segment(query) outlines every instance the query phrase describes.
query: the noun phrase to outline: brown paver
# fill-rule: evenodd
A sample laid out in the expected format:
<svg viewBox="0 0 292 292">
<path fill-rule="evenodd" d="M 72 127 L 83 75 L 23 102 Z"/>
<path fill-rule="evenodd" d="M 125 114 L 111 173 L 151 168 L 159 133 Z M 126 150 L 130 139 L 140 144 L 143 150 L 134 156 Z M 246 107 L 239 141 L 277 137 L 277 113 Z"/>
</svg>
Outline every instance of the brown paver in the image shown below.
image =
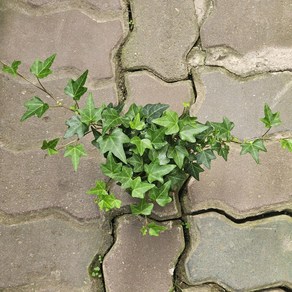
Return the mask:
<svg viewBox="0 0 292 292">
<path fill-rule="evenodd" d="M 188 187 L 188 193 L 184 199 L 184 208 L 189 212 L 212 208 L 220 209 L 237 218 L 242 218 L 276 210 L 280 211 L 287 209 L 292 210 L 292 155 L 286 150 L 281 149 L 279 143 L 274 143 L 267 146 L 268 153 L 260 153 L 260 165 L 257 165 L 250 155 L 240 156 L 240 147 L 236 147 L 231 148 L 227 163 L 220 157 L 212 162 L 211 170 L 206 170 L 200 177 L 200 181 L 192 180 Z"/>
<path fill-rule="evenodd" d="M 103 267 L 106 288 L 108 292 L 141 291 L 141 292 L 158 291 L 169 291 L 172 287 L 172 279 L 175 266 L 177 260 L 184 247 L 183 231 L 181 225 L 177 222 L 172 221 L 163 224 L 169 228 L 158 237 L 142 236 L 140 230 L 144 221 L 135 216 L 125 215 L 117 219 L 116 226 L 116 241 L 113 247 L 105 257 Z"/>
<path fill-rule="evenodd" d="M 101 216 L 98 208 L 93 201 L 93 197 L 86 194 L 87 190 L 95 185 L 95 180 L 105 178 L 100 172 L 99 165 L 103 160 L 100 155 L 98 159 L 89 157 L 81 159 L 78 172 L 74 172 L 70 159 L 57 156 L 48 157 L 44 160 L 44 153 L 42 150 L 36 151 L 26 151 L 18 153 L 7 151 L 2 148 L 0 151 L 0 171 L 1 175 L 0 180 L 0 210 L 10 214 L 20 214 L 24 212 L 35 211 L 40 211 L 51 207 L 56 208 L 60 208 L 66 212 L 76 217 L 83 219 L 95 218 Z"/>
<path fill-rule="evenodd" d="M 130 34 L 129 38 L 124 47 L 122 53 L 122 57 L 123 65 L 127 68 L 146 68 L 155 72 L 166 80 L 180 80 L 186 78 L 188 74 L 186 61 L 185 60 L 187 54 L 198 38 L 198 28 L 194 4 L 192 0 L 179 1 L 171 0 L 161 0 L 163 1 L 150 0 L 146 1 L 142 0 L 130 0 L 134 25 L 134 29 Z"/>
<path fill-rule="evenodd" d="M 205 282 L 214 282 L 232 291 L 248 291 L 282 285 L 292 289 L 292 218 L 288 216 L 281 216 L 240 224 L 236 224 L 228 220 L 224 216 L 214 213 L 208 213 L 195 216 L 189 216 L 188 221 L 191 225 L 190 232 L 192 245 L 184 264 L 186 272 L 186 282 L 193 285 Z"/>
<path fill-rule="evenodd" d="M 205 69 L 193 70 L 193 74 L 197 92 L 197 98 L 196 102 L 192 107 L 192 114 L 198 116 L 201 121 L 211 120 L 212 121 L 220 121 L 225 116 L 235 123 L 235 127 L 232 132 L 240 138 L 251 138 L 259 136 L 265 133 L 266 129 L 263 124 L 259 119 L 264 116 L 264 104 L 267 103 L 271 108 L 273 112 L 279 111 L 282 122 L 281 126 L 273 128 L 271 132 L 292 130 L 292 108 L 291 104 L 292 84 L 292 74 L 288 72 L 282 73 L 275 73 L 259 75 L 253 78 L 237 78 L 223 70 L 216 69 L 204 68 Z"/>
<path fill-rule="evenodd" d="M 168 83 L 163 81 L 157 77 L 150 73 L 146 71 L 140 71 L 142 72 L 125 73 L 125 79 L 128 96 L 127 101 L 127 105 L 130 106 L 130 104 L 135 103 L 142 105 L 157 103 L 169 104 L 171 109 L 176 111 L 181 114 L 183 110 L 183 102 L 193 102 L 195 97 L 193 89 L 192 82 L 188 80 L 186 81 L 180 81 L 172 83 Z"/>
<path fill-rule="evenodd" d="M 83 224 L 71 219 L 65 218 L 54 218 L 50 216 L 44 218 L 36 219 L 21 223 L 5 223 L 5 221 L 0 223 L 0 257 L 1 255 L 0 268 L 1 272 L 0 279 L 0 287 L 1 291 L 12 291 L 8 288 L 13 288 L 17 291 L 68 291 L 83 292 L 95 291 L 91 289 L 91 281 L 88 274 L 87 269 L 93 258 L 98 253 L 103 253 L 111 243 L 111 237 L 107 234 L 107 230 L 101 228 L 100 224 L 96 223 L 89 223 Z"/>
<path fill-rule="evenodd" d="M 181 292 L 224 292 L 225 290 L 216 285 L 212 285 L 213 284 L 209 285 L 200 285 L 192 287 L 186 288 L 181 289 Z"/>
<path fill-rule="evenodd" d="M 121 21 L 117 20 L 102 22 L 95 21 L 81 12 L 75 10 L 46 15 L 36 16 L 23 14 L 10 10 L 0 11 L 1 26 L 0 27 L 0 43 L 1 41 L 0 54 L 3 61 L 10 62 L 18 59 L 23 61 L 24 66 L 27 70 L 36 58 L 44 59 L 56 52 L 57 54 L 55 64 L 52 68 L 66 69 L 74 67 L 81 71 L 90 70 L 91 77 L 99 79 L 113 77 L 112 60 L 112 50 L 119 42 L 123 34 Z M 80 32 L 77 36 L 75 32 Z"/>
</svg>

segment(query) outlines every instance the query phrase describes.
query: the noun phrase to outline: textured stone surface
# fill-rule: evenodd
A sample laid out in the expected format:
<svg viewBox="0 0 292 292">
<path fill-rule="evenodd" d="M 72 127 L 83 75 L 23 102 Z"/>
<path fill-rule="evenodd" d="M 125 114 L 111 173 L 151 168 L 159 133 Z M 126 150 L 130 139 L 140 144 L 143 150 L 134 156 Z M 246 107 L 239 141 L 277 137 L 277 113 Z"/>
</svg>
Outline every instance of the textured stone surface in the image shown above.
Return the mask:
<svg viewBox="0 0 292 292">
<path fill-rule="evenodd" d="M 19 153 L 14 153 L 0 148 L 0 171 L 1 175 L 0 180 L 0 210 L 12 214 L 19 214 L 30 211 L 37 211 L 51 207 L 60 208 L 76 217 L 85 219 L 90 218 L 99 217 L 100 214 L 97 207 L 93 201 L 93 197 L 86 194 L 87 190 L 95 185 L 95 180 L 104 178 L 99 169 L 99 162 L 103 161 L 101 157 L 93 158 L 84 158 L 80 160 L 80 164 L 78 172 L 74 172 L 70 159 L 56 156 L 48 157 L 44 159 L 44 153 L 42 150 L 38 151 L 27 151 Z"/>
<path fill-rule="evenodd" d="M 140 71 L 142 72 L 127 73 L 125 74 L 126 86 L 128 94 L 127 102 L 128 106 L 133 103 L 144 105 L 150 103 L 158 103 L 158 102 L 170 105 L 170 109 L 174 110 L 180 113 L 183 111 L 183 102 L 194 102 L 194 95 L 192 83 L 191 81 L 181 81 L 173 83 L 167 83 L 154 76 L 154 75 L 146 71 Z"/>
<path fill-rule="evenodd" d="M 166 224 L 169 229 L 163 233 L 158 237 L 142 236 L 140 230 L 145 220 L 130 215 L 126 215 L 118 218 L 116 225 L 116 241 L 113 247 L 105 257 L 103 267 L 106 287 L 108 292 L 141 291 L 141 292 L 158 291 L 169 291 L 172 287 L 172 279 L 175 265 L 178 258 L 184 247 L 183 233 L 181 225 L 172 221 Z"/>
<path fill-rule="evenodd" d="M 22 223 L 12 224 L 0 223 L 0 257 L 1 255 L 0 268 L 1 273 L 0 280 L 0 287 L 1 291 L 10 291 L 3 288 L 15 287 L 19 286 L 17 291 L 25 291 L 25 289 L 32 291 L 79 291 L 91 291 L 91 282 L 87 270 L 87 268 L 96 254 L 104 252 L 112 240 L 105 230 L 102 230 L 99 224 L 95 223 L 82 224 L 65 218 L 52 218 L 51 216 L 42 219 L 32 220 Z M 22 286 L 27 286 L 24 290 Z"/>
<path fill-rule="evenodd" d="M 265 72 L 271 70 L 276 71 L 290 69 L 292 65 L 292 41 L 290 36 L 292 32 L 292 16 L 289 12 L 292 7 L 292 0 L 286 0 L 272 1 L 274 0 L 258 1 L 249 0 L 243 1 L 231 0 L 215 0 L 210 13 L 201 28 L 201 38 L 203 48 L 207 49 L 208 55 L 206 61 L 206 65 L 217 65 L 226 67 L 230 71 L 243 75 L 250 74 L 257 72 Z"/>
<path fill-rule="evenodd" d="M 118 43 L 122 36 L 122 27 L 121 22 L 117 20 L 98 23 L 79 11 L 68 11 L 48 15 L 34 16 L 29 16 L 24 14 L 20 14 L 11 10 L 0 11 L 0 17 L 1 21 L 0 30 L 0 51 L 1 59 L 7 62 L 20 59 L 25 63 L 23 67 L 27 69 L 36 58 L 44 59 L 54 53 L 57 53 L 57 58 L 53 67 L 61 69 L 74 67 L 81 71 L 88 69 L 92 78 L 108 78 L 113 77 L 113 72 L 111 60 L 111 54 L 113 49 Z"/>
<path fill-rule="evenodd" d="M 192 0 L 177 1 L 173 0 L 165 0 L 159 1 L 153 0 L 149 1 L 139 0 L 130 0 L 134 24 L 134 29 L 130 34 L 129 38 L 123 49 L 122 56 L 123 65 L 127 68 L 147 68 L 154 71 L 165 79 L 170 80 L 179 80 L 187 77 L 188 73 L 185 59 L 188 52 L 194 44 L 198 37 L 198 28 L 194 4 Z"/>
<path fill-rule="evenodd" d="M 197 286 L 186 288 L 181 289 L 181 292 L 223 292 L 226 291 L 222 288 L 219 288 L 219 286 L 215 285 L 199 285 Z"/>
<path fill-rule="evenodd" d="M 195 284 L 205 282 L 215 282 L 224 287 L 228 287 L 234 291 L 247 291 L 281 285 L 292 288 L 292 218 L 287 216 L 282 216 L 240 224 L 236 224 L 226 219 L 225 217 L 215 213 L 211 213 L 187 217 L 191 227 L 191 235 L 192 247 L 185 262 L 185 267 L 189 284 Z"/>
<path fill-rule="evenodd" d="M 32 117 L 21 123 L 20 118 L 26 110 L 23 103 L 28 100 L 33 96 L 37 96 L 54 106 L 54 102 L 39 90 L 28 84 L 17 83 L 20 80 L 0 74 L 0 100 L 1 104 L 0 111 L 0 144 L 15 150 L 21 150 L 33 147 L 40 148 L 44 139 L 51 139 L 63 136 L 67 127 L 64 122 L 72 116 L 72 112 L 61 109 L 48 110 L 42 118 Z M 43 81 L 44 86 L 57 97 L 63 100 L 64 103 L 69 106 L 73 104 L 72 99 L 64 94 L 64 89 L 70 77 L 52 81 Z M 116 102 L 116 94 L 113 83 L 109 85 L 93 90 L 89 88 L 87 92 L 92 92 L 95 98 L 96 107 L 104 103 Z M 87 97 L 86 93 L 79 104 L 83 104 Z"/>
<path fill-rule="evenodd" d="M 281 115 L 282 125 L 274 128 L 271 132 L 286 130 L 292 130 L 292 97 L 292 74 L 288 72 L 284 73 L 264 74 L 253 78 L 241 79 L 235 77 L 222 70 L 212 69 L 193 70 L 194 81 L 196 85 L 197 95 L 197 101 L 192 107 L 192 113 L 198 116 L 200 120 L 204 121 L 208 120 L 215 121 L 221 121 L 223 116 L 225 116 L 235 123 L 234 134 L 241 138 L 251 138 L 257 136 L 261 136 L 266 130 L 263 123 L 258 120 L 264 116 L 263 108 L 265 103 L 269 104 L 273 112 L 279 111 Z"/>
<path fill-rule="evenodd" d="M 210 14 L 211 6 L 211 0 L 194 0 L 195 8 L 198 21 L 198 23 L 201 27 L 202 24 L 208 16 L 209 12 Z"/>
<path fill-rule="evenodd" d="M 239 218 L 255 215 L 274 210 L 283 210 L 287 209 L 292 210 L 292 155 L 286 150 L 281 149 L 279 144 L 274 143 L 267 146 L 268 152 L 260 154 L 260 165 L 256 164 L 249 154 L 241 156 L 239 147 L 232 148 L 227 163 L 221 157 L 213 161 L 211 169 L 201 174 L 200 181 L 192 180 L 188 187 L 188 193 L 184 200 L 184 206 L 187 211 L 196 211 L 211 208 L 215 208 L 223 210 L 227 213 Z"/>
</svg>

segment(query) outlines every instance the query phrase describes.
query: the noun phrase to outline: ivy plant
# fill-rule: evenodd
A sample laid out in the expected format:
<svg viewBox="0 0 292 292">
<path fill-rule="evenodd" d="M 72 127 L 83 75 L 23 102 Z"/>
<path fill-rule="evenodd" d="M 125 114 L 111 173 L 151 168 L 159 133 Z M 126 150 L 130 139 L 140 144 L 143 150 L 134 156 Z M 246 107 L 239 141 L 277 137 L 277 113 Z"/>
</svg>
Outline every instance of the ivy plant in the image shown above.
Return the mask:
<svg viewBox="0 0 292 292">
<path fill-rule="evenodd" d="M 268 130 L 261 137 L 247 140 L 241 140 L 233 136 L 234 123 L 224 116 L 222 122 L 209 122 L 203 123 L 189 113 L 189 104 L 184 104 L 185 108 L 181 115 L 169 109 L 169 105 L 157 103 L 143 106 L 132 104 L 126 110 L 122 101 L 115 104 L 96 106 L 92 94 L 87 92 L 86 82 L 88 74 L 88 69 L 75 80 L 71 79 L 65 87 L 64 92 L 71 101 L 72 105 L 68 107 L 45 88 L 41 80 L 53 73 L 51 67 L 55 59 L 55 54 L 43 61 L 37 60 L 30 66 L 30 71 L 36 79 L 36 84 L 18 72 L 21 61 L 13 61 L 11 65 L 3 64 L 3 71 L 26 80 L 45 94 L 50 96 L 52 103 L 45 102 L 38 96 L 34 96 L 24 103 L 26 110 L 21 118 L 21 122 L 33 117 L 41 118 L 49 109 L 62 108 L 71 112 L 72 116 L 65 122 L 67 129 L 63 137 L 57 137 L 49 141 L 45 140 L 41 147 L 49 155 L 55 155 L 63 151 L 63 156 L 71 159 L 74 170 L 77 171 L 81 158 L 86 156 L 86 150 L 81 141 L 83 137 L 91 134 L 93 138 L 92 143 L 105 157 L 105 163 L 101 164 L 102 173 L 110 179 L 106 182 L 97 180 L 95 185 L 87 193 L 95 197 L 95 201 L 101 210 L 107 211 L 120 207 L 122 203 L 111 190 L 109 182 L 114 181 L 138 202 L 130 205 L 131 212 L 136 215 L 141 215 L 147 217 L 145 223 L 141 230 L 143 235 L 157 236 L 167 228 L 147 219 L 152 214 L 155 204 L 163 207 L 172 202 L 174 195 L 179 192 L 188 178 L 193 177 L 198 181 L 204 169 L 210 169 L 212 161 L 220 156 L 227 161 L 231 142 L 241 145 L 241 155 L 250 154 L 257 164 L 259 161 L 259 153 L 267 151 L 265 143 L 270 139 L 267 135 L 271 128 L 281 124 L 279 112 L 273 113 L 268 105 L 264 105 L 264 117 L 260 119 Z M 280 139 L 281 147 L 292 152 L 292 141 L 291 137 Z M 79 102 L 81 98 L 85 100 L 85 105 L 81 108 Z M 63 143 L 64 139 L 69 139 L 68 143 Z"/>
</svg>

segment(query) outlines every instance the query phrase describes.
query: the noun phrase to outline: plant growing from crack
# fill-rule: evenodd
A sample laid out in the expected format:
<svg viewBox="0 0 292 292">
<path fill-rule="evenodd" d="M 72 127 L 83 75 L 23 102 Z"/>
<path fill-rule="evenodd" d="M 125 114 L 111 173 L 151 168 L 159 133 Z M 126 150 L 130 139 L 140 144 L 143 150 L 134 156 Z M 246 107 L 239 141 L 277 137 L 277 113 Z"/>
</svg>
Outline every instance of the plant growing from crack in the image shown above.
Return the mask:
<svg viewBox="0 0 292 292">
<path fill-rule="evenodd" d="M 3 63 L 3 71 L 15 76 L 22 78 L 51 98 L 52 104 L 46 103 L 36 95 L 24 103 L 26 111 L 21 118 L 21 122 L 36 115 L 39 119 L 50 109 L 62 108 L 72 113 L 72 117 L 66 121 L 67 129 L 64 136 L 43 142 L 41 149 L 46 150 L 49 155 L 55 155 L 64 150 L 64 157 L 70 157 L 75 171 L 77 171 L 81 156 L 86 156 L 85 146 L 80 142 L 83 137 L 92 133 L 93 137 L 92 144 L 106 157 L 106 162 L 101 165 L 101 171 L 110 179 L 106 181 L 96 181 L 96 185 L 86 193 L 95 196 L 95 201 L 101 210 L 108 211 L 115 208 L 120 208 L 122 203 L 111 191 L 110 184 L 115 182 L 128 192 L 138 203 L 130 205 L 131 212 L 136 215 L 145 216 L 145 223 L 141 230 L 143 235 L 157 236 L 167 228 L 147 219 L 151 214 L 155 204 L 164 207 L 172 201 L 174 195 L 180 191 L 184 184 L 191 176 L 198 180 L 200 175 L 206 168 L 210 170 L 212 160 L 216 159 L 216 155 L 222 157 L 227 161 L 231 142 L 241 145 L 241 154 L 250 154 L 255 161 L 259 164 L 259 152 L 266 152 L 265 142 L 272 139 L 267 135 L 271 128 L 281 124 L 279 113 L 273 113 L 267 103 L 264 108 L 264 116 L 261 120 L 267 129 L 261 137 L 247 140 L 241 140 L 230 134 L 235 124 L 225 117 L 222 122 L 210 122 L 202 123 L 189 114 L 189 104 L 184 104 L 184 111 L 180 116 L 174 111 L 168 109 L 169 105 L 163 104 L 149 104 L 142 106 L 133 103 L 125 112 L 123 102 L 96 107 L 91 92 L 87 97 L 85 106 L 80 107 L 79 102 L 88 90 L 85 86 L 88 70 L 75 80 L 71 79 L 63 91 L 69 98 L 72 104 L 69 108 L 58 98 L 45 88 L 41 80 L 52 73 L 51 67 L 56 56 L 55 54 L 43 61 L 37 60 L 30 66 L 30 71 L 36 79 L 36 84 L 17 71 L 21 61 L 14 61 L 10 66 Z M 292 152 L 292 137 L 279 139 L 282 147 Z M 93 270 L 93 274 L 99 275 L 99 270 Z M 69 139 L 67 143 L 62 142 Z"/>
</svg>

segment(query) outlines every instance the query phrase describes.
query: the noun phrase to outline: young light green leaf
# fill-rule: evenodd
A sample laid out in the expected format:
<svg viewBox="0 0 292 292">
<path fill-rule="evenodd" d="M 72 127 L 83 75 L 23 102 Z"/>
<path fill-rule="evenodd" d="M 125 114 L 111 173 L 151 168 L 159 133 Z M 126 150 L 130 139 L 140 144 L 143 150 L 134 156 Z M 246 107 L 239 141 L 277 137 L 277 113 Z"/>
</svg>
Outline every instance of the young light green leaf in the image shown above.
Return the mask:
<svg viewBox="0 0 292 292">
<path fill-rule="evenodd" d="M 182 127 L 179 133 L 180 138 L 184 141 L 195 143 L 196 141 L 196 140 L 195 136 L 203 132 L 209 128 L 208 126 L 200 124 L 201 123 L 197 123 L 193 125 L 187 124 Z"/>
<path fill-rule="evenodd" d="M 120 124 L 122 124 L 123 120 L 119 113 L 116 109 L 112 108 L 107 108 L 102 112 L 102 116 L 103 128 L 102 133 L 105 134 L 109 129 L 113 129 L 114 128 Z"/>
<path fill-rule="evenodd" d="M 101 164 L 101 166 L 100 166 L 103 173 L 105 175 L 113 179 L 114 179 L 117 174 L 120 173 L 120 172 L 122 168 L 122 163 L 116 163 L 116 162 L 111 152 L 107 155 L 107 159 L 105 164 Z"/>
<path fill-rule="evenodd" d="M 101 115 L 103 110 L 105 109 L 105 105 L 104 105 L 99 108 L 95 108 L 95 106 L 92 94 L 91 92 L 88 97 L 86 102 L 86 106 L 84 108 L 79 110 L 81 122 L 89 126 L 91 123 L 95 123 L 101 120 L 102 116 Z"/>
<path fill-rule="evenodd" d="M 133 129 L 137 130 L 141 130 L 145 128 L 145 123 L 146 122 L 142 121 L 141 122 L 140 113 L 137 113 L 137 114 L 134 119 L 134 120 L 129 122 L 130 128 Z"/>
<path fill-rule="evenodd" d="M 150 199 L 157 202 L 158 204 L 159 205 L 163 207 L 172 201 L 172 199 L 173 198 L 169 197 L 169 192 L 171 185 L 171 181 L 167 181 L 167 182 L 160 187 L 161 188 L 156 187 L 150 190 L 149 195 Z"/>
<path fill-rule="evenodd" d="M 132 181 L 131 186 L 132 191 L 131 194 L 132 197 L 139 198 L 143 199 L 146 192 L 155 187 L 155 185 L 154 184 L 150 184 L 146 182 L 142 182 L 141 179 L 141 177 L 137 177 Z"/>
<path fill-rule="evenodd" d="M 43 102 L 39 97 L 35 96 L 34 97 L 24 103 L 24 104 L 27 109 L 27 110 L 21 118 L 21 121 L 23 121 L 31 117 L 36 115 L 39 119 L 49 108 L 49 106 L 48 104 Z"/>
<path fill-rule="evenodd" d="M 88 73 L 88 70 L 87 70 L 76 80 L 70 79 L 70 80 L 64 90 L 65 94 L 66 94 L 74 99 L 72 100 L 76 100 L 76 101 L 80 100 L 81 96 L 85 94 L 87 90 L 87 89 L 84 85 L 86 81 Z"/>
<path fill-rule="evenodd" d="M 30 72 L 36 76 L 37 78 L 41 79 L 45 77 L 46 77 L 52 73 L 52 71 L 50 68 L 54 61 L 56 56 L 56 54 L 54 54 L 49 57 L 43 62 L 37 59 L 34 62 L 30 68 Z"/>
<path fill-rule="evenodd" d="M 143 165 L 143 160 L 141 156 L 133 153 L 133 155 L 128 159 L 129 165 L 130 163 L 133 167 L 133 171 L 136 172 L 142 172 L 144 168 Z"/>
<path fill-rule="evenodd" d="M 153 123 L 164 127 L 166 128 L 165 134 L 168 135 L 174 134 L 178 132 L 179 131 L 178 120 L 178 114 L 175 112 L 170 110 L 166 110 L 163 115 L 162 117 L 152 120 Z"/>
<path fill-rule="evenodd" d="M 241 150 L 240 154 L 243 155 L 247 153 L 250 153 L 253 158 L 256 162 L 258 165 L 259 161 L 259 151 L 267 152 L 267 150 L 263 142 L 264 141 L 260 139 L 256 139 L 255 141 L 246 142 L 241 144 L 242 149 Z"/>
<path fill-rule="evenodd" d="M 127 161 L 125 153 L 123 146 L 123 144 L 131 142 L 128 136 L 123 133 L 122 129 L 118 128 L 115 128 L 111 134 L 99 137 L 97 141 L 99 144 L 100 149 L 103 154 L 107 152 L 109 152 L 126 164 L 127 164 Z"/>
<path fill-rule="evenodd" d="M 138 204 L 131 204 L 130 206 L 132 214 L 137 215 L 143 215 L 147 216 L 150 215 L 154 206 L 153 203 L 147 203 L 144 199 Z"/>
<path fill-rule="evenodd" d="M 136 145 L 137 149 L 138 152 L 141 157 L 144 153 L 146 149 L 152 149 L 152 145 L 150 140 L 148 139 L 140 139 L 137 135 L 130 140 L 130 143 Z"/>
<path fill-rule="evenodd" d="M 131 187 L 133 174 L 132 168 L 125 166 L 123 166 L 120 172 L 116 173 L 115 177 L 114 175 L 114 180 L 115 180 L 121 183 L 123 189 L 126 189 Z"/>
<path fill-rule="evenodd" d="M 292 152 L 292 139 L 282 139 L 280 140 L 281 146 L 283 149 L 286 149 L 290 152 Z"/>
<path fill-rule="evenodd" d="M 159 225 L 154 222 L 152 222 L 148 224 L 147 225 L 142 227 L 141 231 L 142 235 L 146 235 L 148 232 L 150 236 L 159 236 L 161 232 L 167 230 L 167 227 L 163 226 L 164 225 Z"/>
<path fill-rule="evenodd" d="M 163 177 L 164 176 L 172 171 L 172 170 L 177 166 L 172 164 L 164 165 L 159 165 L 158 161 L 154 161 L 148 165 L 144 165 L 144 167 L 145 171 L 148 176 L 148 181 L 151 183 L 155 181 L 158 181 L 162 183 L 164 182 Z"/>
<path fill-rule="evenodd" d="M 81 122 L 79 116 L 74 116 L 65 122 L 68 127 L 67 131 L 65 133 L 64 138 L 66 139 L 71 137 L 75 135 L 76 134 L 80 140 L 88 130 L 88 126 Z"/>
<path fill-rule="evenodd" d="M 277 126 L 281 124 L 280 115 L 280 113 L 279 112 L 273 113 L 271 109 L 268 105 L 269 104 L 265 104 L 264 109 L 264 114 L 265 114 L 264 118 L 261 118 L 260 121 L 262 121 L 265 125 L 266 128 L 270 128 L 274 126 Z"/>
<path fill-rule="evenodd" d="M 70 157 L 75 171 L 77 171 L 80 160 L 80 159 L 82 156 L 86 156 L 86 151 L 85 153 L 84 145 L 82 144 L 78 144 L 76 145 L 68 145 L 65 150 L 64 157 Z"/>
<path fill-rule="evenodd" d="M 48 154 L 49 155 L 53 155 L 58 153 L 58 150 L 57 152 L 56 147 L 60 139 L 58 138 L 48 141 L 46 140 L 44 140 L 41 148 L 43 150 L 47 150 Z"/>
<path fill-rule="evenodd" d="M 209 170 L 211 167 L 211 160 L 212 160 L 216 159 L 216 155 L 215 157 L 213 150 L 209 149 L 205 150 L 204 150 L 196 154 L 196 157 L 198 164 L 204 164 Z"/>
<path fill-rule="evenodd" d="M 134 103 L 129 107 L 129 108 L 126 114 L 125 113 L 125 117 L 129 119 L 129 121 L 131 121 L 136 117 L 139 112 L 140 114 L 141 106 L 139 106 Z"/>
<path fill-rule="evenodd" d="M 120 208 L 121 206 L 121 201 L 116 198 L 113 194 L 103 194 L 98 196 L 98 205 L 101 210 L 109 211 L 110 210 L 116 208 Z"/>
<path fill-rule="evenodd" d="M 98 180 L 97 182 L 96 180 L 96 184 L 94 188 L 92 188 L 86 192 L 87 194 L 99 196 L 102 195 L 106 195 L 108 194 L 107 190 L 107 186 L 105 182 L 103 181 Z"/>
<path fill-rule="evenodd" d="M 21 61 L 18 61 L 16 60 L 12 62 L 11 66 L 5 65 L 3 65 L 2 70 L 2 71 L 10 74 L 14 76 L 17 76 L 18 74 L 17 69 L 18 71 L 18 68 L 21 63 Z"/>
<path fill-rule="evenodd" d="M 184 158 L 189 156 L 189 154 L 186 148 L 182 146 L 176 145 L 178 146 L 173 147 L 173 146 L 169 149 L 168 154 L 167 154 L 169 158 L 173 158 L 173 159 L 177 165 L 180 169 L 183 167 L 184 163 Z"/>
<path fill-rule="evenodd" d="M 149 104 L 145 105 L 142 109 L 143 116 L 145 117 L 148 123 L 149 123 L 154 119 L 159 118 L 162 114 L 169 106 L 170 105 L 163 104 L 157 103 L 159 104 Z"/>
<path fill-rule="evenodd" d="M 199 164 L 192 162 L 191 162 L 187 164 L 185 168 L 186 172 L 190 174 L 192 176 L 197 180 L 199 181 L 199 174 L 202 172 L 204 172 L 204 170 Z"/>
</svg>

